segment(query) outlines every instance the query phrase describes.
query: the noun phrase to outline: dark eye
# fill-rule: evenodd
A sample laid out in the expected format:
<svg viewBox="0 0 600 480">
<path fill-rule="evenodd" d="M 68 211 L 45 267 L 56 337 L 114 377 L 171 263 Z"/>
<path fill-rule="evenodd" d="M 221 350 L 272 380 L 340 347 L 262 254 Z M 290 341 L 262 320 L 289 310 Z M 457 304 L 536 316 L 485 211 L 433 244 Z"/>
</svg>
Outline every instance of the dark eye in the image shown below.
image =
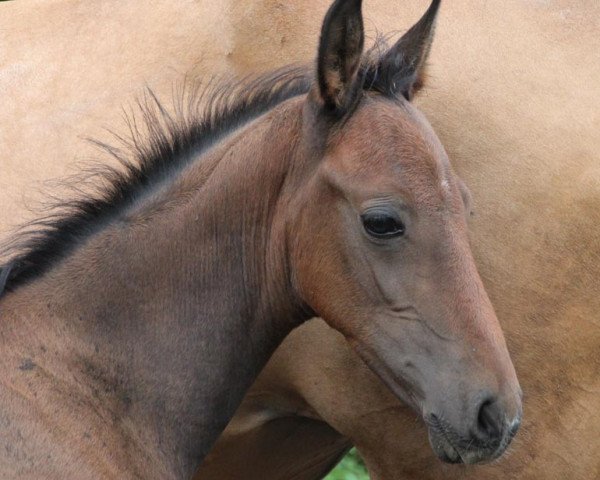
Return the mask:
<svg viewBox="0 0 600 480">
<path fill-rule="evenodd" d="M 385 213 L 368 213 L 361 216 L 362 221 L 366 232 L 370 235 L 376 238 L 384 239 L 402 236 L 405 232 L 405 227 L 403 223 L 395 217 Z"/>
</svg>

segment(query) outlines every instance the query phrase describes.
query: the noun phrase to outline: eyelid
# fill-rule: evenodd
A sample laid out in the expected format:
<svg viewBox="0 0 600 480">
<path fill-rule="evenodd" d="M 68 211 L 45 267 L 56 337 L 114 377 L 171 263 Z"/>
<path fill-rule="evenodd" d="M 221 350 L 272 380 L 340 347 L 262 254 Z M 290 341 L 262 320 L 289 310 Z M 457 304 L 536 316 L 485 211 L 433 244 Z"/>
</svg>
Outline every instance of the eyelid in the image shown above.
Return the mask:
<svg viewBox="0 0 600 480">
<path fill-rule="evenodd" d="M 365 212 L 380 208 L 385 211 L 404 212 L 411 214 L 412 208 L 403 199 L 398 197 L 398 195 L 385 195 L 376 198 L 372 198 L 364 202 L 362 206 L 362 211 Z"/>
<path fill-rule="evenodd" d="M 361 219 L 365 220 L 363 219 L 373 216 L 386 217 L 390 217 L 399 222 L 403 223 L 401 216 L 397 213 L 395 209 L 382 207 L 373 207 L 366 210 L 364 210 L 362 214 L 360 214 Z"/>
<path fill-rule="evenodd" d="M 366 214 L 371 213 L 379 213 L 392 216 L 399 220 L 405 220 L 412 212 L 411 208 L 407 205 L 405 203 L 394 200 L 395 201 L 375 202 L 370 201 L 364 204 L 361 213 L 361 217 Z"/>
</svg>

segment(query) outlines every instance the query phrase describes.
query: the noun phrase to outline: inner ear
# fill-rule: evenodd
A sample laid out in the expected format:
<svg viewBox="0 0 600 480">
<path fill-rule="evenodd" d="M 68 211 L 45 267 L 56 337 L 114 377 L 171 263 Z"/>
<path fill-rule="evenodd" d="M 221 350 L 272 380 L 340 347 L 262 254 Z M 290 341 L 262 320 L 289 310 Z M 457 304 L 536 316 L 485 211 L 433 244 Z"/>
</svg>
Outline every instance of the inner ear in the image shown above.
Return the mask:
<svg viewBox="0 0 600 480">
<path fill-rule="evenodd" d="M 318 53 L 317 70 L 317 77 L 320 96 L 324 109 L 341 116 L 351 110 L 360 97 L 362 90 L 362 81 L 359 74 L 359 70 L 364 44 L 364 28 L 361 10 L 362 0 L 336 0 L 327 13 L 322 26 Z"/>
<path fill-rule="evenodd" d="M 410 101 L 416 92 L 422 88 L 425 82 L 426 72 L 426 64 L 433 40 L 436 20 L 441 0 L 433 0 L 427 11 L 420 20 L 399 39 L 394 46 L 384 54 L 378 64 L 377 75 L 373 87 L 385 94 L 393 96 L 401 95 Z"/>
</svg>

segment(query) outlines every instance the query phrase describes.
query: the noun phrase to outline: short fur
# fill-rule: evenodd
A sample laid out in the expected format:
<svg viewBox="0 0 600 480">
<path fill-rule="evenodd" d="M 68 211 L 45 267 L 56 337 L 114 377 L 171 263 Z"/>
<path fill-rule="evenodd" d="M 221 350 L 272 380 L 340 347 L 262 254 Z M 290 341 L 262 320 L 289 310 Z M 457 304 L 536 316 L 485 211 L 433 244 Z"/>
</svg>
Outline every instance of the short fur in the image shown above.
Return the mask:
<svg viewBox="0 0 600 480">
<path fill-rule="evenodd" d="M 209 148 L 196 150 L 193 136 L 182 134 L 156 102 L 160 122 L 148 121 L 149 137 L 160 141 L 141 151 L 152 153 L 111 183 L 114 196 L 75 207 L 75 215 L 58 218 L 88 228 L 79 233 L 67 228 L 64 255 L 48 256 L 53 261 L 0 298 L 0 364 L 5 374 L 0 394 L 0 409 L 6 417 L 0 440 L 11 448 L 0 450 L 0 477 L 58 477 L 190 478 L 229 419 L 244 393 L 281 340 L 315 311 L 340 333 L 398 397 L 410 403 L 426 420 L 444 418 L 444 430 L 429 429 L 433 449 L 445 461 L 474 463 L 500 456 L 521 415 L 519 385 L 495 314 L 474 264 L 467 235 L 467 212 L 459 181 L 437 136 L 423 116 L 406 100 L 365 91 L 355 75 L 329 76 L 338 64 L 317 59 L 325 78 L 335 78 L 346 101 L 343 119 L 332 117 L 327 106 L 328 92 L 319 89 L 317 77 L 306 96 L 291 95 L 252 119 L 253 108 L 238 108 L 234 105 L 254 106 L 252 95 L 219 97 L 236 100 L 207 119 Z M 354 45 L 363 21 L 356 21 L 338 37 L 339 15 L 361 20 L 360 2 L 337 0 L 323 25 L 322 39 L 332 39 L 335 45 Z M 253 91 L 267 103 L 290 85 L 284 73 L 281 91 L 264 77 L 266 87 Z M 400 54 L 423 66 L 428 45 L 416 42 L 423 47 Z M 342 49 L 341 65 L 358 65 L 356 48 Z M 50 225 L 46 239 L 49 245 L 65 230 Z M 163 140 L 161 121 L 169 125 L 166 144 Z M 409 37 L 391 50 L 415 44 Z M 374 233 L 384 227 L 395 226 L 382 237 Z"/>
<path fill-rule="evenodd" d="M 66 256 L 85 239 L 119 217 L 135 200 L 164 181 L 173 172 L 179 170 L 225 135 L 288 99 L 309 92 L 314 73 L 311 68 L 297 66 L 285 68 L 259 76 L 227 82 L 211 82 L 206 85 L 183 85 L 180 98 L 174 99 L 174 113 L 170 113 L 150 89 L 138 104 L 143 122 L 139 127 L 134 118 L 129 119 L 131 138 L 118 137 L 126 147 L 125 151 L 112 145 L 95 140 L 90 140 L 111 156 L 115 157 L 123 169 L 103 167 L 93 173 L 95 184 L 104 185 L 103 190 L 84 198 L 62 201 L 51 207 L 52 213 L 20 227 L 18 235 L 9 240 L 0 251 L 0 256 L 9 260 L 1 267 L 5 283 L 0 282 L 0 296 L 4 289 L 11 291 L 41 275 Z M 391 80 L 382 74 L 390 74 L 390 69 L 382 71 L 376 61 L 379 53 L 387 49 L 384 37 L 379 37 L 370 51 L 365 54 L 357 78 L 361 79 L 358 88 L 378 92 L 393 99 L 398 92 L 384 86 Z M 77 183 L 83 180 L 78 176 Z"/>
<path fill-rule="evenodd" d="M 132 119 L 130 123 L 131 139 L 123 139 L 131 154 L 102 142 L 94 142 L 119 161 L 123 169 L 103 167 L 104 171 L 94 173 L 95 180 L 106 188 L 95 196 L 58 203 L 53 209 L 55 213 L 20 227 L 23 232 L 9 242 L 2 253 L 6 257 L 10 257 L 10 270 L 8 264 L 2 267 L 6 277 L 5 289 L 11 290 L 43 274 L 87 237 L 98 231 L 106 224 L 117 219 L 128 206 L 147 191 L 169 178 L 169 174 L 183 167 L 229 132 L 267 111 L 287 99 L 307 92 L 312 80 L 309 69 L 291 66 L 265 75 L 233 82 L 184 87 L 181 98 L 175 100 L 175 114 L 170 114 L 150 89 L 143 101 L 138 102 L 143 121 L 142 132 L 147 132 L 147 139 Z"/>
</svg>

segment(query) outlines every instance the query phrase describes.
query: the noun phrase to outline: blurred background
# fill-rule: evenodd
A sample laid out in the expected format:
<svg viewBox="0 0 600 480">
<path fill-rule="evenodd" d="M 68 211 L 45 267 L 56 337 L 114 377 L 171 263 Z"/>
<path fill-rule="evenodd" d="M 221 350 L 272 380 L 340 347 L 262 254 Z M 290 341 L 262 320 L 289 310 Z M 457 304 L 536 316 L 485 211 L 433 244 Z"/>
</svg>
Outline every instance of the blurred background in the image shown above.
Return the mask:
<svg viewBox="0 0 600 480">
<path fill-rule="evenodd" d="M 352 449 L 342 460 L 330 474 L 325 477 L 325 480 L 368 480 L 369 476 L 363 462 L 356 449 Z"/>
</svg>

